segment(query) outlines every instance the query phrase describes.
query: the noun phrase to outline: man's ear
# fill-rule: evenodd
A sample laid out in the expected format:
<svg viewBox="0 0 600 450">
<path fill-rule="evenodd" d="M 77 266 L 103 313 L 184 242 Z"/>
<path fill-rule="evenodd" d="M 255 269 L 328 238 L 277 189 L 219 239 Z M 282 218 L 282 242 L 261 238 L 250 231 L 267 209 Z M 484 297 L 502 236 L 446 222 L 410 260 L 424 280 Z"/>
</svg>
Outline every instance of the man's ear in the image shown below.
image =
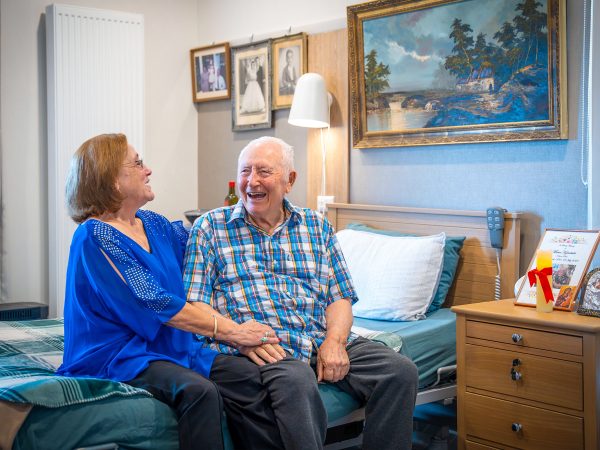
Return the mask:
<svg viewBox="0 0 600 450">
<path fill-rule="evenodd" d="M 290 171 L 288 181 L 288 187 L 287 192 L 289 192 L 294 184 L 296 180 L 297 174 L 294 170 Z"/>
</svg>

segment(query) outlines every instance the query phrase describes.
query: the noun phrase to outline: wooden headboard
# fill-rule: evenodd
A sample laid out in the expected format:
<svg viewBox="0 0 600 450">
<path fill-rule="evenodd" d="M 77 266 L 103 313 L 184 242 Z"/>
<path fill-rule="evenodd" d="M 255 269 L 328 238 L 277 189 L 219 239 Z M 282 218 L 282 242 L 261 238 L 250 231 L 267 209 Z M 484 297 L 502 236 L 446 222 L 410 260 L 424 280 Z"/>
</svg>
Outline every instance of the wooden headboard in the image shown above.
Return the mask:
<svg viewBox="0 0 600 450">
<path fill-rule="evenodd" d="M 444 232 L 449 236 L 466 236 L 454 282 L 445 302 L 445 306 L 494 300 L 495 278 L 497 271 L 496 249 L 492 248 L 490 243 L 485 211 L 467 211 L 368 205 L 335 203 L 330 205 L 327 216 L 337 231 L 343 229 L 350 223 L 359 223 L 380 229 L 392 230 L 419 235 L 427 235 Z M 520 224 L 520 214 L 508 212 L 505 217 L 504 246 L 501 257 L 501 288 L 502 298 L 514 298 L 514 285 L 519 276 Z"/>
</svg>

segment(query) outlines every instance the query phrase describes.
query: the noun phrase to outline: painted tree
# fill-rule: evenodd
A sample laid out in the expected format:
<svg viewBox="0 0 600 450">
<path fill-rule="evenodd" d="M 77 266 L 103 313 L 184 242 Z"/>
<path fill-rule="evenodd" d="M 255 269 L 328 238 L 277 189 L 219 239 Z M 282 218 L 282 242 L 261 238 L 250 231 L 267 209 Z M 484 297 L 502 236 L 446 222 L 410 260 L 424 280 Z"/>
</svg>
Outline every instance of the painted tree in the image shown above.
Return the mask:
<svg viewBox="0 0 600 450">
<path fill-rule="evenodd" d="M 475 41 L 472 53 L 472 58 L 474 66 L 480 70 L 485 67 L 486 68 L 493 68 L 492 62 L 497 55 L 494 47 L 487 42 L 485 34 L 479 33 Z"/>
<path fill-rule="evenodd" d="M 522 49 L 524 57 L 520 65 L 522 66 L 538 63 L 539 58 L 545 57 L 546 51 L 546 32 L 547 14 L 537 9 L 543 5 L 535 0 L 525 0 L 517 5 L 515 9 L 521 13 L 514 18 L 515 29 L 522 35 Z"/>
<path fill-rule="evenodd" d="M 503 51 L 501 65 L 503 69 L 513 73 L 518 69 L 517 64 L 522 54 L 521 43 L 517 35 L 517 32 L 512 24 L 508 22 L 504 22 L 500 30 L 492 36 L 499 42 Z"/>
<path fill-rule="evenodd" d="M 451 27 L 451 32 L 449 36 L 455 42 L 452 50 L 452 54 L 446 58 L 445 68 L 455 75 L 460 78 L 466 78 L 472 73 L 473 69 L 472 53 L 474 42 L 472 35 L 473 29 L 467 24 L 463 24 L 460 19 L 455 18 Z"/>
<path fill-rule="evenodd" d="M 377 61 L 377 52 L 374 48 L 365 56 L 365 90 L 367 101 L 372 101 L 377 99 L 385 89 L 389 87 L 389 83 L 388 81 L 390 73 L 389 66 Z"/>
</svg>

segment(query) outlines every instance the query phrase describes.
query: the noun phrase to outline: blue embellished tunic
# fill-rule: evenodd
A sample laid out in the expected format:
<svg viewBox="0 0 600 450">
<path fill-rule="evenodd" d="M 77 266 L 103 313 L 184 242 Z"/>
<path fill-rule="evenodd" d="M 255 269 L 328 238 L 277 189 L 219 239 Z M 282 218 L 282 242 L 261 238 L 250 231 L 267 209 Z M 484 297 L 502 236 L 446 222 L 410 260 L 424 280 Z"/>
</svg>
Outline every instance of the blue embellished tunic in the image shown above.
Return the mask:
<svg viewBox="0 0 600 450">
<path fill-rule="evenodd" d="M 150 248 L 150 252 L 110 225 L 92 218 L 79 225 L 72 239 L 67 270 L 65 302 L 65 348 L 63 362 L 56 373 L 68 376 L 86 376 L 122 381 L 132 380 L 154 360 L 166 360 L 194 370 L 208 377 L 216 352 L 201 346 L 192 333 L 176 329 L 165 324 L 186 304 L 182 280 L 182 263 L 188 234 L 180 222 L 171 223 L 161 215 L 145 210 L 140 210 L 135 214 L 143 222 Z"/>
</svg>

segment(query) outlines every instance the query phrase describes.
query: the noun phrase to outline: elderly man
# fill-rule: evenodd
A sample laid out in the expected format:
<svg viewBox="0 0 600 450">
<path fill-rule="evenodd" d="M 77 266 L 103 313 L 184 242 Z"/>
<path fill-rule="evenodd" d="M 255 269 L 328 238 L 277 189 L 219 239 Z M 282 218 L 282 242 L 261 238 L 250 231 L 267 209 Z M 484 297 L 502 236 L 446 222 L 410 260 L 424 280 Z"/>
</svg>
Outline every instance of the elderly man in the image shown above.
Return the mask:
<svg viewBox="0 0 600 450">
<path fill-rule="evenodd" d="M 270 325 L 281 340 L 280 345 L 265 344 L 257 347 L 235 347 L 214 343 L 210 344 L 224 353 L 241 353 L 260 365 L 263 381 L 269 392 L 285 448 L 322 449 L 326 429 L 326 413 L 318 392 L 318 382 L 332 383 L 367 406 L 362 449 L 411 449 L 412 419 L 417 387 L 417 369 L 411 361 L 380 344 L 372 342 L 351 333 L 352 305 L 357 299 L 347 267 L 330 223 L 314 211 L 294 206 L 284 196 L 290 192 L 296 178 L 293 163 L 293 149 L 281 139 L 263 137 L 250 142 L 240 153 L 238 161 L 238 184 L 241 201 L 237 205 L 213 210 L 195 222 L 191 232 L 185 261 L 184 278 L 188 301 L 208 303 L 224 315 L 238 322 L 251 319 Z"/>
</svg>

